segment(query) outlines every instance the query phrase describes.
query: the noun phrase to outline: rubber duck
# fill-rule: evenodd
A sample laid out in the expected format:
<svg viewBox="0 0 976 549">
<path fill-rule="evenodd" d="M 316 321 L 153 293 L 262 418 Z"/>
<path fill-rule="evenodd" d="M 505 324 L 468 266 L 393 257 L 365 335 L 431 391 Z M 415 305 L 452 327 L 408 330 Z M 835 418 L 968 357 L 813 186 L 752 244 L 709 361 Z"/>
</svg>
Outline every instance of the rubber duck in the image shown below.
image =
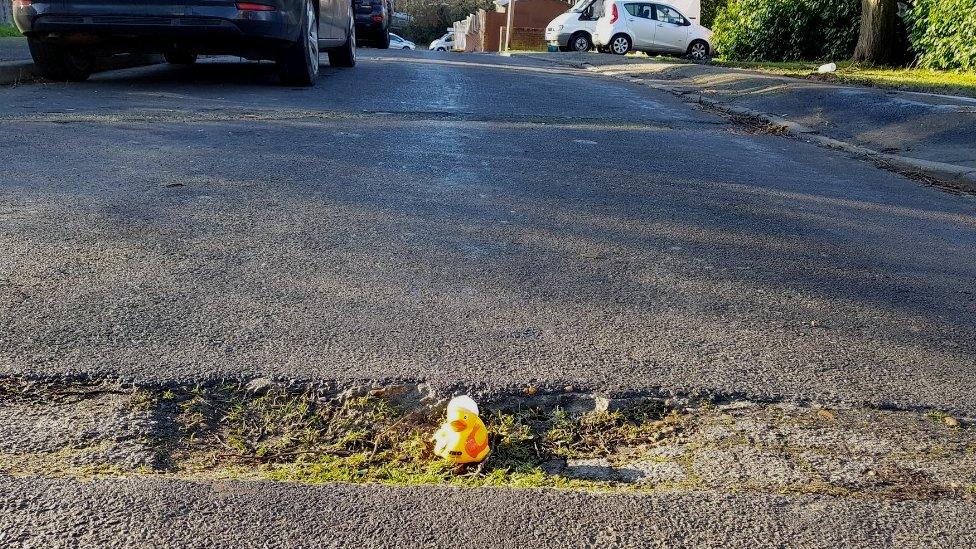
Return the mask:
<svg viewBox="0 0 976 549">
<path fill-rule="evenodd" d="M 447 407 L 447 415 L 446 420 L 435 433 L 433 439 L 435 443 L 435 454 L 451 462 L 459 464 L 480 462 L 486 458 L 490 450 L 488 440 L 488 431 L 479 416 L 479 409 L 474 400 L 468 396 L 459 396 L 451 399 Z"/>
</svg>

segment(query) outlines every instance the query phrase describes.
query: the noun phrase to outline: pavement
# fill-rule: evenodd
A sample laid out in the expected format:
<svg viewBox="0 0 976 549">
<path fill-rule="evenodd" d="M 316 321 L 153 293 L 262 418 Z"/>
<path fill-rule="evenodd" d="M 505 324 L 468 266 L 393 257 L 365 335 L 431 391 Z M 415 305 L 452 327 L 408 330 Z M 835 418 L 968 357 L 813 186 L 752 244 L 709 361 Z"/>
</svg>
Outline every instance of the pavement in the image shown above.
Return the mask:
<svg viewBox="0 0 976 549">
<path fill-rule="evenodd" d="M 4 38 L 0 38 L 0 63 L 15 61 L 29 61 L 31 58 L 26 39 L 14 37 L 8 37 Z"/>
<path fill-rule="evenodd" d="M 703 64 L 667 62 L 641 56 L 624 58 L 607 54 L 572 53 L 524 54 L 528 57 L 586 68 L 596 73 L 639 81 L 647 85 L 676 92 L 692 102 L 706 102 L 715 108 L 758 117 L 783 125 L 801 138 L 818 141 L 830 147 L 841 148 L 974 191 L 976 187 L 976 103 L 974 98 L 837 84 Z"/>
<path fill-rule="evenodd" d="M 25 38 L 5 37 L 0 39 L 0 85 L 17 84 L 30 81 L 36 78 L 35 70 Z"/>
<path fill-rule="evenodd" d="M 447 392 L 504 393 L 534 387 L 625 394 L 705 395 L 943 411 L 970 418 L 976 405 L 976 200 L 970 195 L 946 192 L 835 151 L 739 124 L 665 92 L 537 60 L 480 55 L 365 51 L 353 70 L 325 68 L 315 89 L 278 87 L 271 64 L 212 60 L 195 67 L 152 66 L 102 73 L 81 84 L 42 83 L 0 89 L 0 326 L 0 376 L 43 378 L 111 377 L 148 387 L 264 377 L 338 386 L 409 381 Z M 23 546 L 48 546 L 67 528 L 80 545 L 276 544 L 371 542 L 434 545 L 455 525 L 486 524 L 500 545 L 521 540 L 553 545 L 683 543 L 743 545 L 779 540 L 785 545 L 972 545 L 972 503 L 863 501 L 852 498 L 707 494 L 590 495 L 573 492 L 319 486 L 135 479 L 93 482 L 0 477 L 8 496 L 0 499 L 0 534 Z"/>
</svg>

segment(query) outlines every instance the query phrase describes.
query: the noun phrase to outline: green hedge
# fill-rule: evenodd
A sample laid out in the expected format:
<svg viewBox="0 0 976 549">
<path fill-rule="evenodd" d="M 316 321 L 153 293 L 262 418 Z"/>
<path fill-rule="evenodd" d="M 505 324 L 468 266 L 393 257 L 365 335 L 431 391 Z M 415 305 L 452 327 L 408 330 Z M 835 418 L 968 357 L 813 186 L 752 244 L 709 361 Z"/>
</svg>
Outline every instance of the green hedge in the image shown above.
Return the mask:
<svg viewBox="0 0 976 549">
<path fill-rule="evenodd" d="M 913 50 L 917 53 L 919 67 L 935 69 L 958 69 L 976 72 L 976 0 L 915 0 L 906 13 L 906 18 L 910 28 L 910 37 Z"/>
<path fill-rule="evenodd" d="M 725 9 L 729 2 L 729 0 L 701 0 L 701 14 L 699 24 L 709 28 L 712 27 L 717 16 L 721 11 Z"/>
<path fill-rule="evenodd" d="M 717 15 L 713 26 L 715 46 L 723 57 L 733 60 L 768 61 L 835 60 L 850 58 L 857 43 L 861 5 L 860 0 L 730 0 L 726 8 Z"/>
</svg>

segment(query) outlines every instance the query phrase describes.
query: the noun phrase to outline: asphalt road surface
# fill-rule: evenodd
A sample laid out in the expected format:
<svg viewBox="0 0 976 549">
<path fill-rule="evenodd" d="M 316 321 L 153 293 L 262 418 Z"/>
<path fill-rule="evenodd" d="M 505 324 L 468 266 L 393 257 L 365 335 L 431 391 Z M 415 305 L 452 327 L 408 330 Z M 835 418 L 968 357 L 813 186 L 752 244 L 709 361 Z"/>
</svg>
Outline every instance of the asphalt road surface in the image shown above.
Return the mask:
<svg viewBox="0 0 976 549">
<path fill-rule="evenodd" d="M 91 375 L 154 383 L 265 376 L 342 383 L 372 380 L 423 380 L 435 386 L 510 389 L 527 385 L 618 391 L 695 392 L 972 411 L 976 404 L 976 202 L 811 145 L 742 128 L 660 92 L 531 61 L 485 56 L 371 51 L 354 70 L 324 69 L 315 89 L 278 88 L 269 64 L 211 63 L 189 68 L 158 66 L 96 75 L 89 83 L 31 85 L 0 89 L 0 326 L 0 373 L 37 376 Z"/>
<path fill-rule="evenodd" d="M 339 547 L 477 547 L 559 549 L 577 547 L 971 547 L 976 541 L 976 534 L 970 526 L 976 516 L 974 504 L 960 501 L 910 502 L 885 502 L 810 496 L 797 497 L 702 494 L 591 494 L 569 491 L 492 489 L 402 488 L 362 485 L 307 486 L 261 482 L 203 484 L 160 480 L 120 480 L 85 482 L 51 479 L 0 479 L 0 489 L 10 496 L 0 499 L 0 542 L 13 547 Z"/>
</svg>

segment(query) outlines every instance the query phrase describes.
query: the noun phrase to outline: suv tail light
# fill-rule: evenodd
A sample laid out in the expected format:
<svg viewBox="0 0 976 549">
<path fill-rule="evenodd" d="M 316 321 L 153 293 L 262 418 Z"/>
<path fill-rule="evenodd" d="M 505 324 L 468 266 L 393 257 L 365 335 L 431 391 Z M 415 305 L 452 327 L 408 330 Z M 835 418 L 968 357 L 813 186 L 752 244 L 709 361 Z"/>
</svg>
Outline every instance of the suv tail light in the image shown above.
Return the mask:
<svg viewBox="0 0 976 549">
<path fill-rule="evenodd" d="M 277 9 L 275 7 L 270 5 L 257 3 L 243 2 L 238 2 L 236 5 L 237 9 L 241 11 L 274 11 Z"/>
<path fill-rule="evenodd" d="M 618 19 L 619 16 L 617 4 L 615 2 L 611 7 L 611 17 L 610 22 L 611 24 L 615 23 Z"/>
</svg>

